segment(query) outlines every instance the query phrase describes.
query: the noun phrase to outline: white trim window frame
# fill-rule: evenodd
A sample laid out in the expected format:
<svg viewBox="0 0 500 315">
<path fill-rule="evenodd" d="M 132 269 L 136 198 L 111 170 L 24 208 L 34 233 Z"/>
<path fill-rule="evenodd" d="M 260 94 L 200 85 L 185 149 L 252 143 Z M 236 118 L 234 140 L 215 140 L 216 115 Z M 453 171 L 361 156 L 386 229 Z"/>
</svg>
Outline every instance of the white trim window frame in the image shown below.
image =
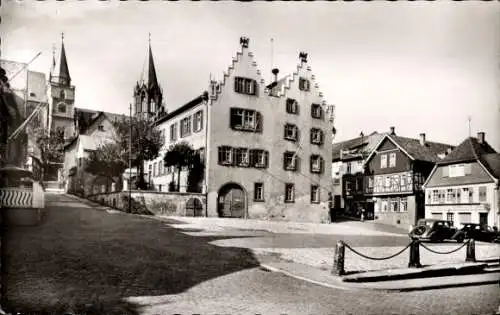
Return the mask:
<svg viewBox="0 0 500 315">
<path fill-rule="evenodd" d="M 295 99 L 289 98 L 287 98 L 286 103 L 286 112 L 290 114 L 294 114 L 297 115 L 298 113 L 298 103 Z"/>
<path fill-rule="evenodd" d="M 396 153 L 394 152 L 390 153 L 389 154 L 389 167 L 395 167 L 396 165 Z"/>
<path fill-rule="evenodd" d="M 323 132 L 321 129 L 315 128 L 311 128 L 311 143 L 313 144 L 322 145 L 324 137 L 323 136 Z"/>
<path fill-rule="evenodd" d="M 323 110 L 320 104 L 314 103 L 312 103 L 311 106 L 311 114 L 312 118 L 318 119 L 322 119 L 323 115 Z"/>
<path fill-rule="evenodd" d="M 296 125 L 292 124 L 286 123 L 284 127 L 284 137 L 285 139 L 290 141 L 297 142 L 298 140 L 298 128 Z"/>
<path fill-rule="evenodd" d="M 236 148 L 236 164 L 239 166 L 248 167 L 249 165 L 249 149 L 247 148 Z"/>
<path fill-rule="evenodd" d="M 285 194 L 284 199 L 285 203 L 294 203 L 295 199 L 295 188 L 293 183 L 285 183 Z"/>
<path fill-rule="evenodd" d="M 220 165 L 232 165 L 233 148 L 232 148 L 228 146 L 222 146 L 218 148 L 218 161 Z"/>
<path fill-rule="evenodd" d="M 387 168 L 387 154 L 380 154 L 380 167 L 381 169 L 386 168 Z"/>
<path fill-rule="evenodd" d="M 193 114 L 193 131 L 195 132 L 199 132 L 203 130 L 203 110 L 200 110 Z"/>
<path fill-rule="evenodd" d="M 311 185 L 311 198 L 310 202 L 314 204 L 319 204 L 320 202 L 320 187 L 317 185 Z"/>
<path fill-rule="evenodd" d="M 311 155 L 311 173 L 321 173 L 322 171 L 323 158 L 319 155 Z"/>
<path fill-rule="evenodd" d="M 170 127 L 170 140 L 172 141 L 176 141 L 177 139 L 177 130 L 178 130 L 177 126 L 177 122 L 173 123 Z"/>
<path fill-rule="evenodd" d="M 284 160 L 283 158 L 284 166 L 285 170 L 290 171 L 296 171 L 297 169 L 297 156 L 295 153 L 295 152 L 290 151 L 286 151 L 284 154 Z"/>
</svg>

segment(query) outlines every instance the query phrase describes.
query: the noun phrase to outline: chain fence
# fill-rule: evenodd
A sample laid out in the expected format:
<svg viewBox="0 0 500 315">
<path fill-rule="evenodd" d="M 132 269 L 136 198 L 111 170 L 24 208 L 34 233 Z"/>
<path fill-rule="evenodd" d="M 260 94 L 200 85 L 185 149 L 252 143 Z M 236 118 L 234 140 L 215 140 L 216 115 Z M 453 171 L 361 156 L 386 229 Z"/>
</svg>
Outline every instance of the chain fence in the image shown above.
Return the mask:
<svg viewBox="0 0 500 315">
<path fill-rule="evenodd" d="M 470 239 L 466 242 L 465 242 L 457 248 L 450 251 L 443 252 L 434 250 L 430 248 L 422 243 L 419 244 L 425 249 L 433 253 L 438 254 L 450 254 L 456 252 L 464 247 L 470 243 Z"/>
<path fill-rule="evenodd" d="M 378 261 L 390 259 L 395 257 L 401 254 L 412 245 L 413 242 L 411 242 L 404 248 L 398 252 L 392 255 L 385 257 L 371 257 L 360 252 L 356 250 L 346 243 L 344 243 L 345 247 L 347 248 L 356 254 L 364 258 L 372 260 L 376 260 Z"/>
</svg>

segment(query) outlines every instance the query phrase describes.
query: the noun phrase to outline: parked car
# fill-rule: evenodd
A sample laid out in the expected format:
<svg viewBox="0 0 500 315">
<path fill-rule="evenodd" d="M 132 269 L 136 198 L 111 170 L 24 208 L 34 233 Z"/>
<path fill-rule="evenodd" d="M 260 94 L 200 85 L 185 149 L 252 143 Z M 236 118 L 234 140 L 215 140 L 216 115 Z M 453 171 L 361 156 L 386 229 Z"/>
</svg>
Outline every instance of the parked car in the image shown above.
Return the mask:
<svg viewBox="0 0 500 315">
<path fill-rule="evenodd" d="M 477 223 L 461 223 L 462 227 L 456 232 L 456 236 L 462 235 L 465 239 L 469 238 L 480 241 L 489 242 L 500 242 L 500 232 L 499 232 L 491 227 L 486 225 L 482 225 Z"/>
<path fill-rule="evenodd" d="M 453 226 L 453 222 L 451 221 L 435 219 L 419 219 L 415 227 L 411 230 L 409 234 L 410 238 L 415 239 L 433 242 L 438 242 L 446 240 L 451 239 L 455 240 L 460 243 L 465 239 L 465 235 L 462 233 L 457 234 L 457 229 Z"/>
</svg>

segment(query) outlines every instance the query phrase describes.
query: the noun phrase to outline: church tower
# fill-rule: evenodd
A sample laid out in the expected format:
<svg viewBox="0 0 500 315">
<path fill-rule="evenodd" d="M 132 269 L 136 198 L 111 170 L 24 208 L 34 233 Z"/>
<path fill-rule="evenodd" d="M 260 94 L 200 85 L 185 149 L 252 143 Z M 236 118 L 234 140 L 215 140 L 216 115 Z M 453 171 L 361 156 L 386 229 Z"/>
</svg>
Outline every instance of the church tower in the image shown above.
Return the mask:
<svg viewBox="0 0 500 315">
<path fill-rule="evenodd" d="M 48 124 L 50 127 L 50 132 L 63 132 L 65 140 L 71 139 L 74 135 L 74 112 L 75 90 L 75 86 L 71 85 L 71 81 L 65 49 L 64 42 L 64 34 L 61 34 L 61 49 L 59 58 L 56 64 L 55 51 L 53 53 L 52 67 L 49 76 L 49 103 Z"/>
<path fill-rule="evenodd" d="M 147 79 L 147 83 L 144 79 L 144 73 L 143 73 L 140 81 L 136 83 L 134 90 L 133 112 L 135 116 L 141 116 L 148 119 L 154 119 L 165 112 L 163 105 L 163 93 L 161 88 L 158 83 L 151 46 L 151 41 L 149 40 L 148 60 Z"/>
</svg>

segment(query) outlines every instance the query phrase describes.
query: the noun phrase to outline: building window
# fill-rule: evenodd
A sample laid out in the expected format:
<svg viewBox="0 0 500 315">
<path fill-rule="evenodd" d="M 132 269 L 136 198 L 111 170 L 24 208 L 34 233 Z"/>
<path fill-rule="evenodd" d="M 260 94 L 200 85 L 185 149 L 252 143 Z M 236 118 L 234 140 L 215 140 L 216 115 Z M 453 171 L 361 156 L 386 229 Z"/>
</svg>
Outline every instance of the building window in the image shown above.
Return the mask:
<svg viewBox="0 0 500 315">
<path fill-rule="evenodd" d="M 320 104 L 315 104 L 314 102 L 311 106 L 311 116 L 314 118 L 318 119 L 322 119 L 323 117 L 323 110 Z"/>
<path fill-rule="evenodd" d="M 180 137 L 182 138 L 190 135 L 191 133 L 191 117 L 187 117 L 181 120 L 180 131 Z"/>
<path fill-rule="evenodd" d="M 170 140 L 172 141 L 176 141 L 177 139 L 177 123 L 175 123 L 170 126 Z"/>
<path fill-rule="evenodd" d="M 193 115 L 193 131 L 196 132 L 200 132 L 203 128 L 203 112 L 204 111 L 200 110 Z"/>
<path fill-rule="evenodd" d="M 448 212 L 447 215 L 447 221 L 449 221 L 453 222 L 454 220 L 454 213 L 450 212 Z"/>
<path fill-rule="evenodd" d="M 294 201 L 295 194 L 294 193 L 294 184 L 290 183 L 286 183 L 285 186 L 285 202 L 289 203 L 293 203 Z"/>
<path fill-rule="evenodd" d="M 436 203 L 435 204 L 439 202 L 439 190 L 435 189 L 433 190 L 432 191 L 432 203 Z"/>
<path fill-rule="evenodd" d="M 298 114 L 299 112 L 299 107 L 298 102 L 294 99 L 288 98 L 286 101 L 286 112 L 292 114 Z"/>
<path fill-rule="evenodd" d="M 368 188 L 373 188 L 374 184 L 374 180 L 373 177 L 368 177 Z"/>
<path fill-rule="evenodd" d="M 461 197 L 462 203 L 472 203 L 473 201 L 473 190 L 471 186 L 471 188 L 465 187 L 467 188 L 462 188 L 462 192 Z"/>
<path fill-rule="evenodd" d="M 287 170 L 292 171 L 296 171 L 297 169 L 297 156 L 295 153 L 295 152 L 288 151 L 284 153 L 284 169 Z"/>
<path fill-rule="evenodd" d="M 230 124 L 232 129 L 248 131 L 255 132 L 262 132 L 263 119 L 261 114 L 253 110 L 237 108 L 231 108 L 230 119 Z"/>
<path fill-rule="evenodd" d="M 408 211 L 407 198 L 401 198 L 400 201 L 400 211 L 402 212 L 406 212 Z"/>
<path fill-rule="evenodd" d="M 58 111 L 61 113 L 66 113 L 66 104 L 64 103 L 59 103 L 58 106 Z"/>
<path fill-rule="evenodd" d="M 389 207 L 388 202 L 388 200 L 383 200 L 382 203 L 382 212 L 388 212 Z"/>
<path fill-rule="evenodd" d="M 302 77 L 300 78 L 299 79 L 299 90 L 304 91 L 310 91 L 310 81 L 307 79 Z"/>
<path fill-rule="evenodd" d="M 245 166 L 243 167 L 249 166 L 249 150 L 246 148 L 237 148 L 236 150 L 235 148 L 236 156 L 236 165 L 241 166 Z"/>
<path fill-rule="evenodd" d="M 480 186 L 479 189 L 479 202 L 486 202 L 487 200 L 487 191 L 486 186 Z"/>
<path fill-rule="evenodd" d="M 157 176 L 157 164 L 155 161 L 153 164 L 153 171 L 152 175 L 153 177 Z"/>
<path fill-rule="evenodd" d="M 231 165 L 232 163 L 232 148 L 227 146 L 223 146 L 218 148 L 218 163 L 221 165 Z"/>
<path fill-rule="evenodd" d="M 317 155 L 311 155 L 310 160 L 310 169 L 311 173 L 322 173 L 324 169 L 324 161 L 321 156 Z"/>
<path fill-rule="evenodd" d="M 389 156 L 389 167 L 395 167 L 396 165 L 396 153 L 390 153 Z"/>
<path fill-rule="evenodd" d="M 390 211 L 393 212 L 399 212 L 399 206 L 398 208 L 399 204 L 398 199 L 395 198 L 390 200 Z"/>
<path fill-rule="evenodd" d="M 99 131 L 104 131 L 104 126 L 103 125 L 99 125 L 98 128 Z"/>
<path fill-rule="evenodd" d="M 162 161 L 159 161 L 158 164 L 158 176 L 160 176 L 164 175 L 164 169 Z"/>
<path fill-rule="evenodd" d="M 262 183 L 254 183 L 254 201 L 264 201 L 264 184 Z"/>
<path fill-rule="evenodd" d="M 250 150 L 250 164 L 255 167 L 258 168 L 267 168 L 269 163 L 269 154 L 267 151 L 256 149 L 252 149 L 254 150 Z"/>
<path fill-rule="evenodd" d="M 313 128 L 312 127 L 310 135 L 311 139 L 310 140 L 311 144 L 313 144 L 322 145 L 324 142 L 324 134 L 322 130 L 321 129 Z"/>
<path fill-rule="evenodd" d="M 290 124 L 286 123 L 284 129 L 284 137 L 287 141 L 288 140 L 295 142 L 298 141 L 298 137 L 299 131 L 297 126 L 292 124 Z"/>
<path fill-rule="evenodd" d="M 59 96 L 59 97 L 61 100 L 65 99 L 65 91 L 63 90 L 61 90 Z"/>
<path fill-rule="evenodd" d="M 311 185 L 311 203 L 316 203 L 314 204 L 320 203 L 320 191 L 319 186 L 315 185 Z"/>
<path fill-rule="evenodd" d="M 235 92 L 250 95 L 256 95 L 257 87 L 257 83 L 255 80 L 247 78 L 239 77 L 235 77 L 235 84 L 234 88 Z"/>
<path fill-rule="evenodd" d="M 387 168 L 387 156 L 386 154 L 382 154 L 381 156 L 380 154 L 380 160 L 381 162 L 380 167 L 383 168 Z"/>
<path fill-rule="evenodd" d="M 452 189 L 447 189 L 446 192 L 446 202 L 448 203 L 452 203 L 454 198 L 453 199 L 454 195 L 454 190 Z"/>
</svg>

